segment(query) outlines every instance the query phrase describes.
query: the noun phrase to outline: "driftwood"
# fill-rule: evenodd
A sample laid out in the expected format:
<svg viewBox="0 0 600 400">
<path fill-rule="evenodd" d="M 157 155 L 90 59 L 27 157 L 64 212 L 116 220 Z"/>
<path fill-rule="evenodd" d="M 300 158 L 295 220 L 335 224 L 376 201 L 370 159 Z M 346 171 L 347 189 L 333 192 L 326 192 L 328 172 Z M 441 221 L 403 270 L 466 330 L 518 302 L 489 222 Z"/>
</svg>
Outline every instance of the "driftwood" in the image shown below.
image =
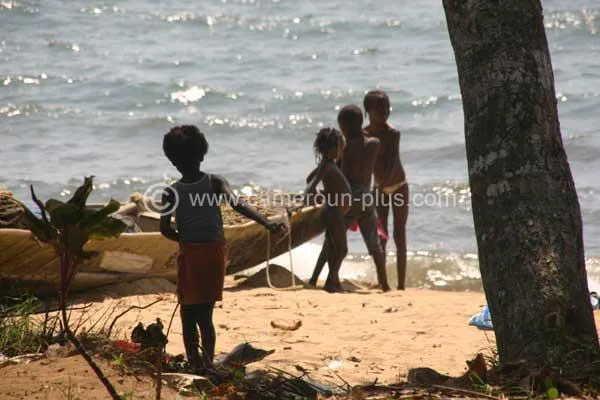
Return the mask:
<svg viewBox="0 0 600 400">
<path fill-rule="evenodd" d="M 269 324 L 274 328 L 289 331 L 295 331 L 301 327 L 302 326 L 302 322 L 301 320 L 297 320 L 289 322 L 287 321 L 274 320 Z"/>
</svg>

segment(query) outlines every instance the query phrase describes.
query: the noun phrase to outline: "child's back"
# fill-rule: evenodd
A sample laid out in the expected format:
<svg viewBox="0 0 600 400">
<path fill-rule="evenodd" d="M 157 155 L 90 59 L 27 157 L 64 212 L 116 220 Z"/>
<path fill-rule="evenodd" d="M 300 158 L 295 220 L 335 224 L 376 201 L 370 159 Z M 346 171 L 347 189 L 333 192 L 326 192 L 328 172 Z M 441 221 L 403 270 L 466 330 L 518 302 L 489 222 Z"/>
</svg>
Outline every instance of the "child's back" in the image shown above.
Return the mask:
<svg viewBox="0 0 600 400">
<path fill-rule="evenodd" d="M 222 300 L 223 290 L 227 264 L 227 250 L 220 207 L 221 197 L 225 200 L 238 212 L 267 227 L 270 231 L 275 232 L 281 229 L 280 224 L 274 223 L 244 203 L 236 199 L 227 182 L 223 177 L 207 174 L 200 170 L 200 166 L 208 149 L 208 144 L 203 134 L 194 125 L 173 127 L 164 137 L 163 148 L 165 154 L 182 175 L 181 179 L 173 184 L 163 195 L 163 204 L 164 210 L 161 216 L 161 233 L 170 240 L 179 242 L 180 250 L 178 257 L 177 286 L 178 297 L 181 307 L 182 331 L 187 357 L 193 372 L 197 373 L 203 364 L 212 364 L 215 350 L 216 334 L 213 322 L 213 313 L 215 302 Z M 202 340 L 203 361 L 198 351 L 198 327 L 200 328 Z M 176 219 L 176 231 L 171 224 L 171 214 L 174 210 Z"/>
<path fill-rule="evenodd" d="M 179 180 L 172 185 L 178 195 L 179 201 L 175 211 L 176 224 L 179 235 L 179 241 L 182 243 L 196 243 L 203 242 L 220 241 L 224 240 L 224 232 L 221 212 L 219 198 L 215 191 L 212 176 L 209 174 L 204 174 L 200 179 L 194 182 L 186 182 Z"/>
</svg>

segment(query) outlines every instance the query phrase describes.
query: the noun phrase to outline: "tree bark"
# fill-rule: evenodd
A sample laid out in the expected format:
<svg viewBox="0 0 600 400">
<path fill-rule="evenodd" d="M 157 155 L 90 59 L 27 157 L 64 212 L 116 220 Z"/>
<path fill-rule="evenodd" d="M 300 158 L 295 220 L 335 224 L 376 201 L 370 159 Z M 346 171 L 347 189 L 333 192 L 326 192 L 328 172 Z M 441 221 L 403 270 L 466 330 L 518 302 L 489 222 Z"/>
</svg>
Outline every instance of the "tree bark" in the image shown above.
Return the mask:
<svg viewBox="0 0 600 400">
<path fill-rule="evenodd" d="M 561 137 L 550 57 L 543 22 L 542 7 L 539 0 L 443 0 L 449 32 L 456 59 L 464 111 L 466 144 L 474 221 L 483 285 L 493 321 L 500 360 L 503 364 L 524 360 L 531 366 L 564 366 L 568 362 L 582 363 L 597 355 L 600 349 L 588 289 L 585 265 L 581 215 L 577 195 Z"/>
</svg>

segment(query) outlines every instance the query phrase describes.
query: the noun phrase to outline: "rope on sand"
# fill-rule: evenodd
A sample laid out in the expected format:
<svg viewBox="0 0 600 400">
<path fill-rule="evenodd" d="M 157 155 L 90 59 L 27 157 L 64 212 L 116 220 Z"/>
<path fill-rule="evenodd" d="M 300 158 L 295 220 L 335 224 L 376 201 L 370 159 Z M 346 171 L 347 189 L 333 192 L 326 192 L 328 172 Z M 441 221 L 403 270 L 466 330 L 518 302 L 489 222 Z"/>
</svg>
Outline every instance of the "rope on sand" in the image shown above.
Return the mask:
<svg viewBox="0 0 600 400">
<path fill-rule="evenodd" d="M 284 288 L 280 288 L 274 287 L 271 281 L 270 276 L 270 272 L 269 265 L 270 267 L 271 245 L 271 232 L 267 230 L 267 239 L 266 262 L 266 275 L 268 287 L 272 289 L 279 290 L 298 290 L 304 287 L 301 285 L 296 285 L 292 253 L 292 229 L 289 218 L 289 214 L 286 214 L 287 218 L 288 228 L 287 237 L 288 235 L 288 250 L 290 265 L 290 269 L 292 277 L 292 282 L 290 287 Z"/>
</svg>

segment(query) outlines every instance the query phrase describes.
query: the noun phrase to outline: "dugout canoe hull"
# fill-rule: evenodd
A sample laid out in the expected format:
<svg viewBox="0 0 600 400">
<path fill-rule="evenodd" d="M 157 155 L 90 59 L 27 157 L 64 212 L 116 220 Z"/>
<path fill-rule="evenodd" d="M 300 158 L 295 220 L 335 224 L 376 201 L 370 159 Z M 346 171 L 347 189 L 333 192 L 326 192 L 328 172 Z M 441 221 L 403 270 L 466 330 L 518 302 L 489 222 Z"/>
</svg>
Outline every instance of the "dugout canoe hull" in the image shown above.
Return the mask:
<svg viewBox="0 0 600 400">
<path fill-rule="evenodd" d="M 90 241 L 86 246 L 86 250 L 98 252 L 90 259 L 85 261 L 78 271 L 72 286 L 72 291 L 82 291 L 105 285 L 151 277 L 161 277 L 175 282 L 178 244 L 163 237 L 158 231 L 159 221 L 154 213 L 142 213 L 136 221 L 143 232 L 137 233 L 125 233 L 117 238 Z M 59 261 L 51 247 L 37 242 L 28 230 L 16 229 L 0 229 L 0 295 L 17 295 L 27 292 L 40 296 L 55 294 L 58 280 Z M 268 233 L 265 228 L 254 222 L 250 222 L 238 225 L 225 226 L 225 235 L 229 251 L 227 274 L 233 274 L 246 270 L 265 261 L 267 254 Z M 313 207 L 306 207 L 290 217 L 291 239 L 284 233 L 270 235 L 271 257 L 275 257 L 312 239 L 324 231 L 324 227 L 318 216 L 321 209 Z"/>
</svg>

